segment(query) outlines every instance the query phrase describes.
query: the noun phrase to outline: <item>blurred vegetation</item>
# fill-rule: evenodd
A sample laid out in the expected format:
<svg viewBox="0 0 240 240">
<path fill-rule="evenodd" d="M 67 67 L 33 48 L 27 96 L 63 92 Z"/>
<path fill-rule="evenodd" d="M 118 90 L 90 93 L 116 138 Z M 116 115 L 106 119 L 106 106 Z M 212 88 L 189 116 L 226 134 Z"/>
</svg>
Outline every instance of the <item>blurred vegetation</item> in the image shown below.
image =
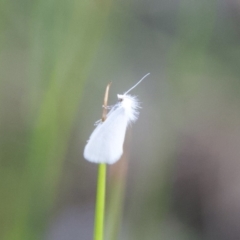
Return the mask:
<svg viewBox="0 0 240 240">
<path fill-rule="evenodd" d="M 111 1 L 92 2 L 88 1 L 15 1 L 10 2 L 2 1 L 1 13 L 1 30 L 2 34 L 1 49 L 1 90 L 2 107 L 1 120 L 1 185 L 2 198 L 1 209 L 1 239 L 41 239 L 41 234 L 47 223 L 48 212 L 56 196 L 56 189 L 61 171 L 72 124 L 77 112 L 83 86 L 88 73 L 89 64 L 103 32 Z M 3 89 L 15 84 L 19 85 L 21 89 L 16 89 L 11 93 L 11 98 L 6 97 Z M 16 92 L 21 91 L 21 99 L 16 99 Z M 9 109 L 6 99 L 13 102 Z M 13 116 L 20 119 L 14 123 Z M 18 111 L 13 113 L 8 114 L 9 111 Z M 19 105 L 18 101 L 22 101 Z"/>
<path fill-rule="evenodd" d="M 110 95 L 110 105 L 114 104 L 116 93 L 124 92 L 149 71 L 152 76 L 134 91 L 142 103 L 140 118 L 128 136 L 125 160 L 117 174 L 118 167 L 109 167 L 111 188 L 109 207 L 113 212 L 108 239 L 117 239 L 119 229 L 121 230 L 120 239 L 233 239 L 240 234 L 235 226 L 240 220 L 234 219 L 227 224 L 223 220 L 227 212 L 214 219 L 224 208 L 221 197 L 227 187 L 232 190 L 233 180 L 229 180 L 237 165 L 240 154 L 234 147 L 240 138 L 238 129 L 240 117 L 239 105 L 240 75 L 240 34 L 239 30 L 240 7 L 238 2 L 221 0 L 130 1 L 42 0 L 31 1 L 25 0 L 1 1 L 0 6 L 0 210 L 0 240 L 67 239 L 91 239 L 96 175 L 96 166 L 85 162 L 82 156 L 82 150 L 96 120 L 101 117 L 101 104 L 106 84 L 113 79 Z M 79 232 L 74 235 L 73 226 L 64 214 L 65 230 L 54 229 L 63 211 L 71 206 L 81 211 L 75 223 Z M 199 197 L 188 199 L 197 188 L 185 187 L 200 180 Z M 112 219 L 115 215 L 124 220 L 122 228 L 118 227 L 119 219 Z M 65 232 L 67 237 L 57 238 L 55 232 Z M 213 225 L 226 228 L 216 234 Z M 209 186 L 220 190 L 213 196 L 214 191 L 208 191 Z M 189 177 L 189 172 L 196 168 L 200 170 Z M 218 176 L 214 183 L 209 176 Z M 181 189 L 181 178 L 186 179 Z M 240 201 L 240 197 L 234 195 L 234 199 Z M 85 218 L 84 212 L 91 220 Z"/>
</svg>

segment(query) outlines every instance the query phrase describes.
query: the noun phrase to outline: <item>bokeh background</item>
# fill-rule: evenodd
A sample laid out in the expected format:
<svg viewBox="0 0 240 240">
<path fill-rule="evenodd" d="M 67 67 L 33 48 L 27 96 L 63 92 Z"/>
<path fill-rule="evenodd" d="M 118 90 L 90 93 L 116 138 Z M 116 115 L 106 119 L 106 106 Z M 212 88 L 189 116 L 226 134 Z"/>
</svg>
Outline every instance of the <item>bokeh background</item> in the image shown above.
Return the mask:
<svg viewBox="0 0 240 240">
<path fill-rule="evenodd" d="M 0 0 L 0 240 L 92 240 L 97 170 L 97 165 L 84 161 L 82 153 L 87 139 L 94 128 L 93 123 L 101 117 L 101 109 L 105 88 L 108 82 L 112 81 L 109 100 L 110 106 L 116 102 L 116 94 L 125 92 L 144 75 L 150 71 L 150 76 L 131 92 L 141 100 L 140 118 L 127 132 L 124 155 L 118 163 L 108 167 L 106 240 L 122 239 L 127 240 L 174 240 L 178 239 L 235 240 L 240 239 L 240 51 L 240 4 L 238 0 L 131 0 L 87 0 L 9 0 Z"/>
</svg>

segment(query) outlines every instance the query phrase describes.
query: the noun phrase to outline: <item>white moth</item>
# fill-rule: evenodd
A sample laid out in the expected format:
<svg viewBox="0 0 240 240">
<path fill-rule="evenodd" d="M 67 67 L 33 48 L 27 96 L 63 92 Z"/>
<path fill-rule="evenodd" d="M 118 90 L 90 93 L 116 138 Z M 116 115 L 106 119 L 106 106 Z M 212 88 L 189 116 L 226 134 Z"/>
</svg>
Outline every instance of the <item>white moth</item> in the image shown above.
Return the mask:
<svg viewBox="0 0 240 240">
<path fill-rule="evenodd" d="M 89 139 L 85 147 L 84 152 L 84 158 L 90 162 L 99 163 L 103 163 L 112 164 L 119 160 L 123 153 L 123 145 L 125 137 L 127 126 L 131 123 L 136 121 L 138 117 L 139 111 L 138 113 L 139 103 L 136 97 L 127 94 L 138 85 L 141 81 L 147 77 L 151 73 L 148 73 L 138 82 L 135 85 L 122 95 L 118 94 L 118 103 L 112 107 L 106 118 L 105 122 L 99 121 L 97 126 L 94 130 Z"/>
</svg>

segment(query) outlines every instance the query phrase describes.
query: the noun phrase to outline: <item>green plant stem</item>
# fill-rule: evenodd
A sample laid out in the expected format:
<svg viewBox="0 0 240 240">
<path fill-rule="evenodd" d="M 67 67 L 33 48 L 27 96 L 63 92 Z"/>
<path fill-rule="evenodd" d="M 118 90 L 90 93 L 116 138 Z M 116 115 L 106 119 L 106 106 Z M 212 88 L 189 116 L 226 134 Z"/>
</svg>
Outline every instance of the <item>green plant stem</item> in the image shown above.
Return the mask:
<svg viewBox="0 0 240 240">
<path fill-rule="evenodd" d="M 95 217 L 94 236 L 94 240 L 103 240 L 104 230 L 104 222 L 105 202 L 106 182 L 106 164 L 104 163 L 100 163 L 102 164 L 99 164 L 98 174 L 97 189 L 96 204 Z"/>
</svg>

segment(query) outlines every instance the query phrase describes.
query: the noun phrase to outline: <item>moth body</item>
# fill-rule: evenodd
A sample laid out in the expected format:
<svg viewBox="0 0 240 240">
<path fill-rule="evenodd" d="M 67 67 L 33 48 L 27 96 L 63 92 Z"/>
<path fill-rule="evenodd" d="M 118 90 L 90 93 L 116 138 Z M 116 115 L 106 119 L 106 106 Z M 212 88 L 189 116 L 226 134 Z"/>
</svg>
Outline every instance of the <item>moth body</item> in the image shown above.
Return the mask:
<svg viewBox="0 0 240 240">
<path fill-rule="evenodd" d="M 139 103 L 136 97 L 128 94 L 134 88 L 150 74 L 149 72 L 124 94 L 118 94 L 118 103 L 112 107 L 109 113 L 108 113 L 105 121 L 98 121 L 96 127 L 90 137 L 85 147 L 84 151 L 84 155 L 85 159 L 91 162 L 98 163 L 103 163 L 112 164 L 119 160 L 123 153 L 123 147 L 126 131 L 129 124 L 136 121 L 139 113 L 137 108 L 140 108 Z"/>
<path fill-rule="evenodd" d="M 118 94 L 118 103 L 115 105 L 113 107 L 107 115 L 105 122 L 100 122 L 94 130 L 90 137 L 84 150 L 84 156 L 88 161 L 96 163 L 103 163 L 112 164 L 119 160 L 123 153 L 123 145 L 125 137 L 126 130 L 128 125 L 132 122 L 136 121 L 138 117 L 138 112 L 139 104 L 135 96 L 128 95 L 122 95 Z"/>
</svg>

